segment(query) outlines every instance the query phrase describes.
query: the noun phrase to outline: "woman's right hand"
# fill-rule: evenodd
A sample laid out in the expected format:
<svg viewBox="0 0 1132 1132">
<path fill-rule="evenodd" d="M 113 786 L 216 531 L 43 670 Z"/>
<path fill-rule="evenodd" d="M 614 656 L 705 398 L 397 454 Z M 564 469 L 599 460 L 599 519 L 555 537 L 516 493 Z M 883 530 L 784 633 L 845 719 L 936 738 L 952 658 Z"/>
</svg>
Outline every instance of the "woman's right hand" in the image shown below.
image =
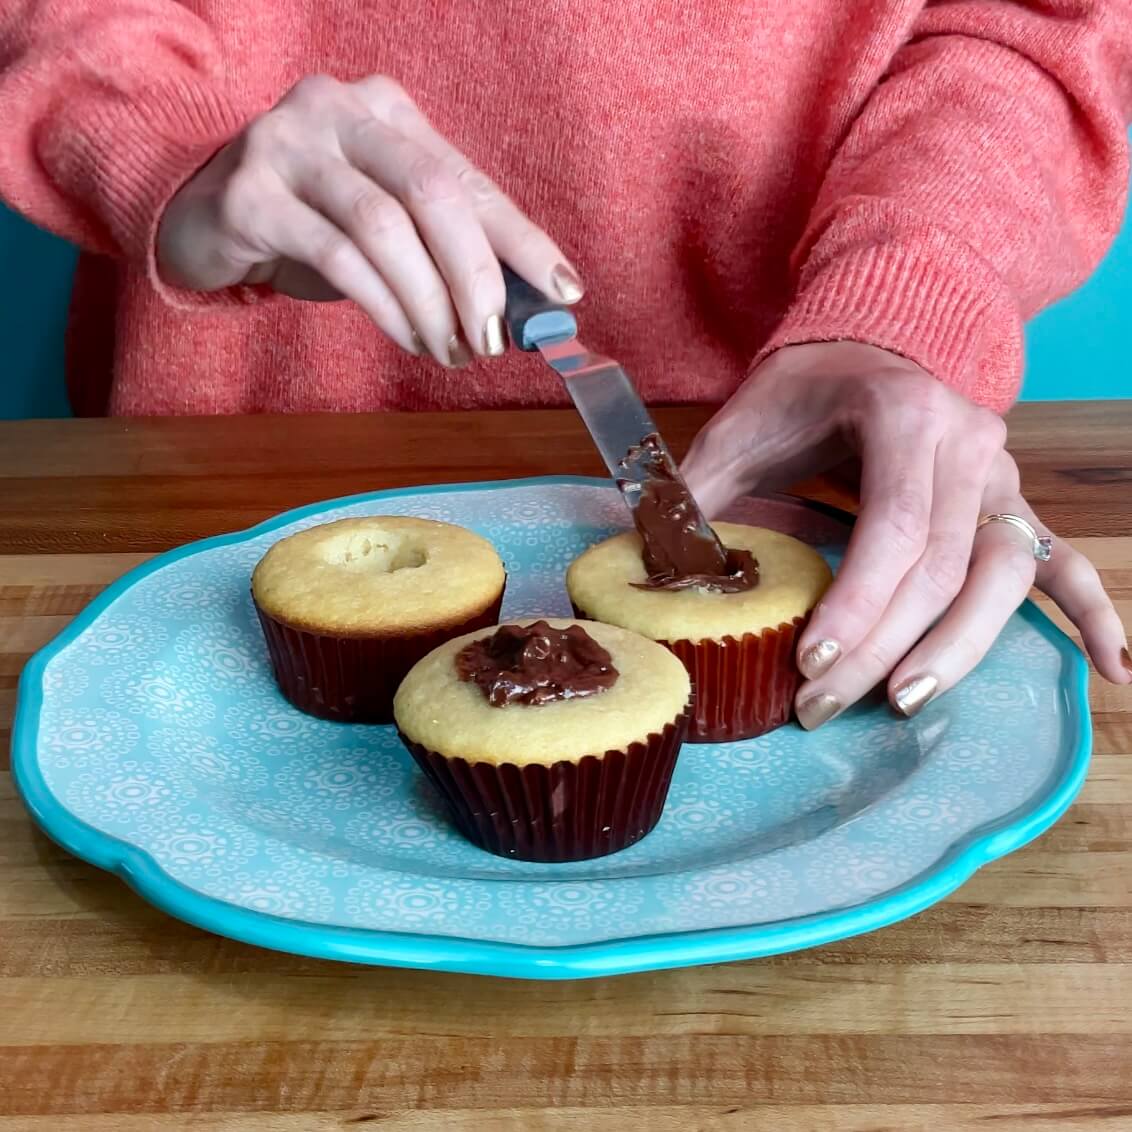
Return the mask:
<svg viewBox="0 0 1132 1132">
<path fill-rule="evenodd" d="M 539 289 L 569 304 L 582 297 L 582 285 L 560 249 L 485 175 L 437 133 L 399 84 L 381 75 L 346 84 L 322 75 L 302 79 L 275 107 L 254 121 L 177 192 L 162 217 L 157 240 L 157 263 L 162 278 L 176 286 L 208 292 L 236 284 L 266 284 L 293 297 L 314 300 L 353 299 L 383 332 L 411 354 L 429 353 L 446 367 L 466 364 L 471 352 L 496 356 L 505 350 L 503 261 Z"/>
</svg>

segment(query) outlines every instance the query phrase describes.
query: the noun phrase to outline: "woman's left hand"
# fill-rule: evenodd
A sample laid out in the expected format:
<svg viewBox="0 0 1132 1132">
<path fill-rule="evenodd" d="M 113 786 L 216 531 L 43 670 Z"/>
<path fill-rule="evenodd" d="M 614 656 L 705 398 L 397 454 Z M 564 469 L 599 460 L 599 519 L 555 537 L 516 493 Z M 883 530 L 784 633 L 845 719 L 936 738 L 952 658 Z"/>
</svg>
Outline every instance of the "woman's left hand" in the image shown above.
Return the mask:
<svg viewBox="0 0 1132 1132">
<path fill-rule="evenodd" d="M 954 685 L 981 660 L 1034 583 L 1056 602 L 1078 628 L 1098 671 L 1113 683 L 1132 684 L 1132 666 L 1122 624 L 1091 563 L 1066 543 L 1055 538 L 1050 562 L 1037 562 L 1031 538 L 1017 527 L 1000 521 L 978 526 L 980 516 L 1006 513 L 1025 518 L 1042 537 L 1050 534 L 1021 495 L 1018 468 L 1004 447 L 1007 429 L 996 415 L 967 401 L 908 360 L 875 347 L 841 341 L 784 347 L 765 360 L 698 436 L 683 467 L 689 486 L 710 515 L 745 491 L 773 491 L 856 458 L 860 465 L 860 512 L 842 566 L 800 639 L 798 661 L 806 680 L 797 697 L 798 719 L 811 730 L 834 717 L 884 680 L 892 706 L 909 717 Z"/>
</svg>

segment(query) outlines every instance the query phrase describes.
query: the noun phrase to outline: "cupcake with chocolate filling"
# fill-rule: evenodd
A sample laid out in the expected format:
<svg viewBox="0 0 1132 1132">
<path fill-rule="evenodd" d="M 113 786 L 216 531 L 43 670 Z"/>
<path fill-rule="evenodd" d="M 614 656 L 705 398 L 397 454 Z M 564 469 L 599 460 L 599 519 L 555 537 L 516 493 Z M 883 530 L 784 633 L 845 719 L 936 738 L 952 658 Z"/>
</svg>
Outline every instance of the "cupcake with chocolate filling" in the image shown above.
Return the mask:
<svg viewBox="0 0 1132 1132">
<path fill-rule="evenodd" d="M 703 530 L 689 493 L 666 453 L 646 440 L 640 449 L 631 450 L 630 459 L 645 454 L 649 462 L 635 516 L 637 532 L 621 534 L 589 548 L 570 565 L 566 584 L 577 615 L 627 628 L 666 645 L 685 663 L 695 689 L 695 707 L 687 738 L 693 741 L 726 741 L 753 737 L 769 732 L 789 720 L 800 678 L 794 657 L 798 635 L 832 579 L 830 567 L 815 549 L 778 531 L 722 522 Z"/>
<path fill-rule="evenodd" d="M 456 525 L 409 517 L 375 516 L 330 522 L 293 534 L 272 546 L 253 571 L 252 594 L 279 687 L 291 704 L 315 716 L 346 722 L 390 722 L 394 692 L 410 668 L 437 645 L 468 630 L 493 625 L 497 622 L 505 583 L 504 566 L 490 542 Z"/>
<path fill-rule="evenodd" d="M 412 669 L 396 694 L 393 713 L 404 743 L 444 800 L 458 829 L 472 842 L 498 855 L 536 861 L 578 861 L 619 851 L 644 837 L 659 820 L 687 724 L 691 682 L 685 669 L 670 652 L 642 636 L 610 625 L 545 620 L 501 626 L 487 633 L 473 632 L 439 646 Z"/>
</svg>

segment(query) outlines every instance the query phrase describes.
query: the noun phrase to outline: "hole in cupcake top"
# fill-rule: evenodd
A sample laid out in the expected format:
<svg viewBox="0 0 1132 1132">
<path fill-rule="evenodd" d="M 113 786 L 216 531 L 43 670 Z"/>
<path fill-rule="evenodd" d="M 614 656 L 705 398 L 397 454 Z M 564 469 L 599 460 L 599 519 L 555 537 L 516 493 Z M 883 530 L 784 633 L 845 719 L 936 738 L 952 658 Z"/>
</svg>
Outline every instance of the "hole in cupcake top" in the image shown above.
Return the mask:
<svg viewBox="0 0 1132 1132">
<path fill-rule="evenodd" d="M 418 568 L 426 563 L 428 556 L 424 548 L 404 536 L 378 529 L 367 531 L 352 531 L 331 535 L 319 547 L 323 558 L 328 564 L 346 569 L 372 571 L 376 573 L 391 573 L 399 570 Z"/>
<path fill-rule="evenodd" d="M 515 703 L 536 705 L 596 695 L 613 686 L 619 675 L 609 652 L 577 624 L 558 630 L 542 620 L 526 626 L 502 625 L 491 636 L 479 639 L 465 646 L 454 658 L 459 679 L 477 684 L 492 706 L 502 707 Z"/>
</svg>

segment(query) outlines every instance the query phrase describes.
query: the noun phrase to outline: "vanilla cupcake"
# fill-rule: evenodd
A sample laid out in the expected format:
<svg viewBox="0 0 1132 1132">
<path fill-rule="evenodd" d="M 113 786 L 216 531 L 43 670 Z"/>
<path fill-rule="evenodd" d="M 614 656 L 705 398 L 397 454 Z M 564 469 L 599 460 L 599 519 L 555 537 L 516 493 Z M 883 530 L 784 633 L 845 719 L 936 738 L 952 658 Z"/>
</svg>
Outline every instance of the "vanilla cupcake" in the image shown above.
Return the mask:
<svg viewBox="0 0 1132 1132">
<path fill-rule="evenodd" d="M 674 590 L 642 588 L 647 580 L 637 533 L 620 534 L 588 549 L 569 566 L 566 585 L 578 615 L 620 626 L 663 643 L 685 663 L 695 689 L 695 706 L 688 737 L 691 741 L 725 741 L 762 735 L 788 721 L 800 679 L 795 660 L 796 638 L 831 581 L 831 569 L 817 551 L 792 537 L 770 530 L 731 523 L 715 523 L 714 528 L 727 549 L 751 552 L 757 563 L 757 584 L 741 592 L 714 592 L 702 586 Z"/>
<path fill-rule="evenodd" d="M 273 545 L 257 565 L 252 578 L 252 594 L 279 687 L 291 704 L 313 715 L 345 722 L 390 722 L 395 689 L 414 663 L 446 639 L 497 622 L 506 579 L 503 564 L 490 542 L 456 525 L 416 518 L 376 516 L 335 521 L 298 532 Z"/>
<path fill-rule="evenodd" d="M 394 701 L 395 722 L 408 749 L 443 798 L 458 829 L 472 842 L 498 855 L 537 861 L 582 860 L 618 851 L 643 838 L 659 820 L 687 723 L 691 687 L 687 671 L 670 652 L 639 635 L 609 625 L 555 620 L 519 623 L 467 634 L 440 646 L 417 664 L 403 681 Z"/>
</svg>

